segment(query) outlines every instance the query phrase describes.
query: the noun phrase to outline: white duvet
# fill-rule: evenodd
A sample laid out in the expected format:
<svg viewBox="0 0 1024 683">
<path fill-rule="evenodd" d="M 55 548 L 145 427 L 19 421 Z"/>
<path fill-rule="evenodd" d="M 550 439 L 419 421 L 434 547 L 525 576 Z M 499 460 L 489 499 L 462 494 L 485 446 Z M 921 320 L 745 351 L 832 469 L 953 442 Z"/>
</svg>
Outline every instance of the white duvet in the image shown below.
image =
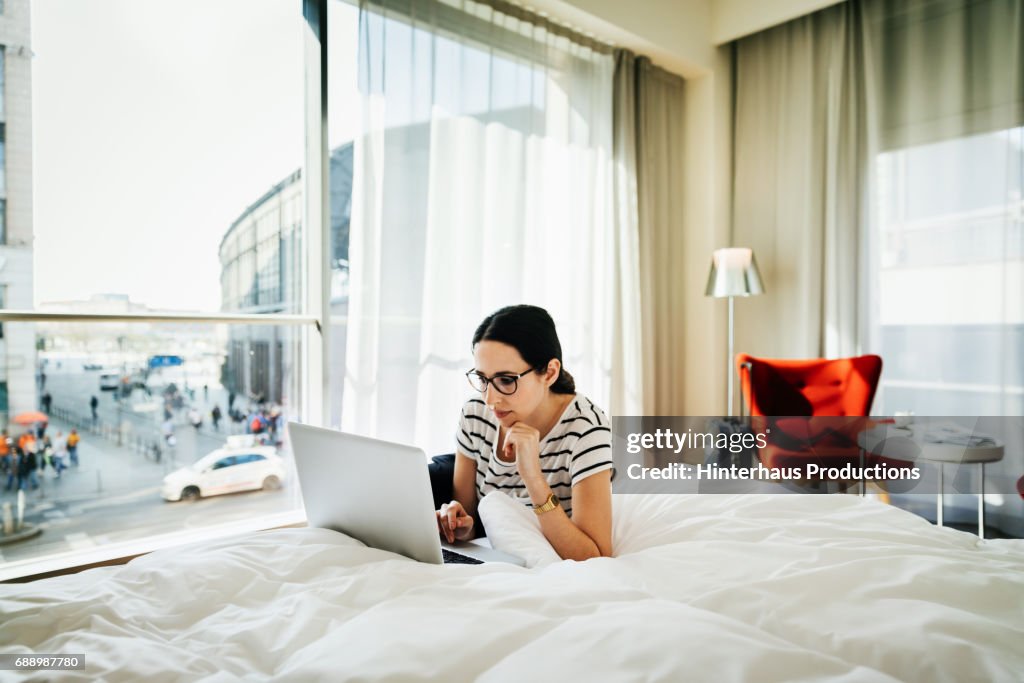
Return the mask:
<svg viewBox="0 0 1024 683">
<path fill-rule="evenodd" d="M 86 653 L 86 671 L 35 674 L 40 680 L 169 681 L 285 680 L 684 681 L 1024 681 L 1024 541 L 981 541 L 969 534 L 938 528 L 899 509 L 851 496 L 616 496 L 615 558 L 550 563 L 527 569 L 506 565 L 430 566 L 367 547 L 341 534 L 316 528 L 270 531 L 153 553 L 119 567 L 98 569 L 29 584 L 0 586 L 0 652 Z M 525 541 L 526 531 L 495 536 L 498 547 Z"/>
</svg>

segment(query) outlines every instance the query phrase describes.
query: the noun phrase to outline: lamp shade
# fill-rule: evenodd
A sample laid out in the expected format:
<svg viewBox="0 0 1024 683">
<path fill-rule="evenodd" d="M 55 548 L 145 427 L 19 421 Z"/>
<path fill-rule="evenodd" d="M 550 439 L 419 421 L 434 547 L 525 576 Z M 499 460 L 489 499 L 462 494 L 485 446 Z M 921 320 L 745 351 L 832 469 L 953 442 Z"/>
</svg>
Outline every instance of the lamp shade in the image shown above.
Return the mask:
<svg viewBox="0 0 1024 683">
<path fill-rule="evenodd" d="M 722 248 L 714 251 L 705 294 L 717 298 L 736 296 L 747 296 L 763 294 L 764 290 L 756 260 L 750 248 Z"/>
</svg>

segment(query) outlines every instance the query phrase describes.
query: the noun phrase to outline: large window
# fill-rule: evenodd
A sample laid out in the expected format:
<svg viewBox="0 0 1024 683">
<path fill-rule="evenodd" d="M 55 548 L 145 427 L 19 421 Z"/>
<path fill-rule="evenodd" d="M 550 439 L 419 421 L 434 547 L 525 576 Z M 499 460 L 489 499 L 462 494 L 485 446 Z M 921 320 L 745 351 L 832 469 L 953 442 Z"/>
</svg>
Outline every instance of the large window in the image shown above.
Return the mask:
<svg viewBox="0 0 1024 683">
<path fill-rule="evenodd" d="M 0 120 L 2 120 L 4 116 L 5 89 L 6 87 L 5 68 L 6 58 L 6 46 L 0 46 Z M 2 6 L 0 6 L 0 12 L 2 12 Z"/>
<path fill-rule="evenodd" d="M 882 355 L 886 360 L 881 397 L 885 411 L 911 410 L 923 415 L 1020 415 L 1024 409 L 1024 163 L 1024 127 L 888 151 L 877 158 L 880 217 L 877 253 L 879 291 L 877 326 Z"/>
<path fill-rule="evenodd" d="M 1 461 L 0 503 L 15 515 L 23 500 L 18 539 L 0 529 L 0 576 L 134 553 L 212 533 L 299 521 L 303 509 L 283 428 L 286 419 L 319 420 L 304 374 L 317 329 L 302 297 L 309 290 L 303 248 L 306 154 L 302 7 L 293 0 L 149 0 L 145 2 L 31 0 L 31 17 L 5 16 L 8 33 L 25 49 L 0 51 L 3 114 L 0 135 L 0 255 L 7 264 L 0 276 L 5 321 L 0 352 L 1 422 L 11 435 L 41 431 L 34 475 L 18 480 L 16 458 Z M 233 459 L 238 449 L 255 448 L 285 474 L 241 487 L 252 491 L 224 497 L 202 487 L 206 458 Z M 73 428 L 80 439 L 73 456 L 67 438 Z"/>
</svg>

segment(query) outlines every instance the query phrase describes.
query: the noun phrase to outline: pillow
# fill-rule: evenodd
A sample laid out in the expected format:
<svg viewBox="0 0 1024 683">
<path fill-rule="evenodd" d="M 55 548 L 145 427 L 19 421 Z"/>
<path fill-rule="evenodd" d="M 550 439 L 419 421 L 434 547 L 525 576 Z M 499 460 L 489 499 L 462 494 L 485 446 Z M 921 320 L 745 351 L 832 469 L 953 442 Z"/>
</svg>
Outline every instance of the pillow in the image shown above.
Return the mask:
<svg viewBox="0 0 1024 683">
<path fill-rule="evenodd" d="M 543 566 L 561 560 L 543 534 L 538 516 L 531 509 L 501 491 L 492 491 L 481 500 L 478 506 L 480 517 L 492 546 L 496 549 L 523 559 L 527 567 Z"/>
<path fill-rule="evenodd" d="M 528 567 L 543 566 L 562 560 L 542 533 L 539 518 L 531 509 L 501 491 L 492 491 L 479 502 L 478 510 L 492 547 L 503 552 L 522 558 Z M 672 510 L 679 497 L 675 495 L 613 495 L 612 528 L 613 556 L 617 557 L 662 545 L 666 536 L 676 524 L 683 522 Z"/>
</svg>

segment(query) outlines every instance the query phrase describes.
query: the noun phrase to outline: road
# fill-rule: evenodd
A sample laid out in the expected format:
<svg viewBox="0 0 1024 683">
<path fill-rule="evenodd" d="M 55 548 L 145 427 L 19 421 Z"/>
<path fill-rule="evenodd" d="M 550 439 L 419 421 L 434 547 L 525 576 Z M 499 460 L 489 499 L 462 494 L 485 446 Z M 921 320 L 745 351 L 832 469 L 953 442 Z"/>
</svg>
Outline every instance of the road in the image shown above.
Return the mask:
<svg viewBox="0 0 1024 683">
<path fill-rule="evenodd" d="M 113 543 L 283 512 L 302 507 L 290 453 L 281 452 L 290 474 L 282 490 L 249 492 L 214 497 L 193 502 L 167 503 L 159 495 L 163 476 L 225 444 L 229 425 L 237 434 L 243 427 L 222 421 L 217 433 L 209 423 L 209 408 L 217 400 L 226 413 L 224 391 L 210 391 L 209 401 L 203 401 L 203 389 L 196 390 L 197 407 L 206 416 L 203 428 L 198 431 L 186 423 L 183 409 L 175 417 L 176 447 L 164 451 L 158 462 L 151 452 L 140 447 L 162 442 L 159 427 L 163 410 L 156 402 L 146 405 L 143 391 L 135 391 L 131 401 L 115 402 L 111 392 L 99 392 L 97 372 L 48 368 L 45 388 L 53 395 L 54 415 L 46 432 L 53 437 L 60 431 L 66 434 L 75 423 L 89 426 L 89 397 L 94 394 L 100 398 L 98 433 L 82 431 L 79 466 L 67 469 L 58 479 L 51 468 L 41 473 L 41 489 L 26 491 L 25 521 L 40 526 L 44 533 L 26 541 L 0 545 L 0 564 Z M 0 506 L 8 502 L 15 514 L 17 495 L 0 489 Z M 11 432 L 17 437 L 19 427 Z"/>
</svg>

